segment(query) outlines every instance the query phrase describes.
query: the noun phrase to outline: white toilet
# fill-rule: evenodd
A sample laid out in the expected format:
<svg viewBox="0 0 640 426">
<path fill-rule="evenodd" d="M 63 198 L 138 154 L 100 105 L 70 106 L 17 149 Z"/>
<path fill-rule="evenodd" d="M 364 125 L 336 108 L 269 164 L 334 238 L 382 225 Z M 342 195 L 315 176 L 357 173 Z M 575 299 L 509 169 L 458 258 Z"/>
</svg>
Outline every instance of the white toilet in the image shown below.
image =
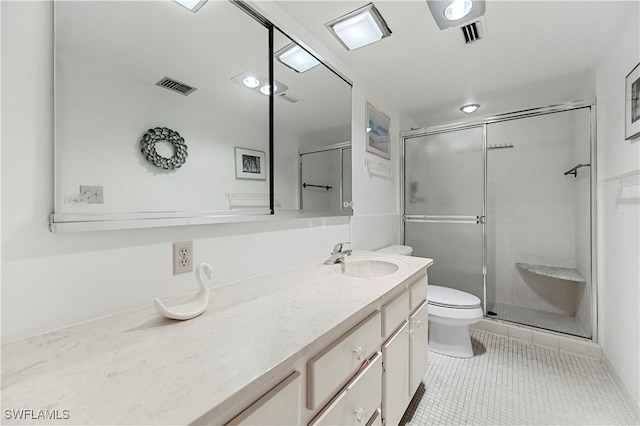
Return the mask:
<svg viewBox="0 0 640 426">
<path fill-rule="evenodd" d="M 476 296 L 456 289 L 434 285 L 428 285 L 428 304 L 429 334 L 428 347 L 430 351 L 454 357 L 465 358 L 474 357 L 468 326 L 478 322 L 484 317 L 480 299 Z"/>
<path fill-rule="evenodd" d="M 480 299 L 476 296 L 456 289 L 435 285 L 428 285 L 428 308 L 429 328 L 428 347 L 430 351 L 453 357 L 466 358 L 474 357 L 468 326 L 478 322 L 484 317 Z M 376 252 L 391 254 L 411 255 L 413 250 L 411 246 L 393 245 L 379 250 Z"/>
</svg>

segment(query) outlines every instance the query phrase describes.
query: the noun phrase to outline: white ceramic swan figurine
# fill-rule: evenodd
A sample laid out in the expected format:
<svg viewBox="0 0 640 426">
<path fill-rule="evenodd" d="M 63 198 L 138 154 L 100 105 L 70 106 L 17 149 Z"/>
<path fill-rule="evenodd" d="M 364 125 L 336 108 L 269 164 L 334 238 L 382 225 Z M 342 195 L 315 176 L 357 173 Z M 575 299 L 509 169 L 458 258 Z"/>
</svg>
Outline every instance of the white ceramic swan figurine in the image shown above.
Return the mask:
<svg viewBox="0 0 640 426">
<path fill-rule="evenodd" d="M 154 305 L 157 311 L 166 318 L 180 320 L 186 320 L 194 318 L 202 314 L 207 308 L 209 300 L 209 288 L 204 280 L 212 281 L 212 269 L 210 265 L 206 263 L 201 263 L 196 268 L 196 277 L 199 287 L 198 293 L 188 302 L 175 306 L 167 307 L 156 297 L 154 301 Z"/>
</svg>

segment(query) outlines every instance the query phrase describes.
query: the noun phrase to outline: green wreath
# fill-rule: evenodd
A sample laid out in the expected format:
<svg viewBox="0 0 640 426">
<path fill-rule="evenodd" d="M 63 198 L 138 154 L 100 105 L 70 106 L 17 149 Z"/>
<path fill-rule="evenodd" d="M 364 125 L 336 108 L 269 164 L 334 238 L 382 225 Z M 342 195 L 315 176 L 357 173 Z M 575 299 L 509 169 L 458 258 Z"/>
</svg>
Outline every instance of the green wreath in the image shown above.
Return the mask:
<svg viewBox="0 0 640 426">
<path fill-rule="evenodd" d="M 170 170 L 176 169 L 182 166 L 185 162 L 188 155 L 187 150 L 187 146 L 179 133 L 165 127 L 157 127 L 153 129 L 149 129 L 140 142 L 141 151 L 145 158 L 159 168 Z M 158 154 L 155 148 L 155 143 L 164 140 L 171 143 L 174 149 L 174 155 L 170 158 L 164 157 Z"/>
</svg>

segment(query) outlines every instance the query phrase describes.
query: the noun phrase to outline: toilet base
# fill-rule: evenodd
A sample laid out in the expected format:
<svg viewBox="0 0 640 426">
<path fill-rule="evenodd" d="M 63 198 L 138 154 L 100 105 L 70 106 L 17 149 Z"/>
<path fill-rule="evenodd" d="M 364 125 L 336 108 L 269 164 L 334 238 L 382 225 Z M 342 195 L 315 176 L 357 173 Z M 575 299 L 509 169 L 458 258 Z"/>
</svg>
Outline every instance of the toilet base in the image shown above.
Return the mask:
<svg viewBox="0 0 640 426">
<path fill-rule="evenodd" d="M 444 355 L 461 358 L 470 358 L 474 356 L 468 325 L 467 323 L 460 325 L 440 324 L 430 320 L 429 325 L 428 350 L 434 352 Z"/>
</svg>

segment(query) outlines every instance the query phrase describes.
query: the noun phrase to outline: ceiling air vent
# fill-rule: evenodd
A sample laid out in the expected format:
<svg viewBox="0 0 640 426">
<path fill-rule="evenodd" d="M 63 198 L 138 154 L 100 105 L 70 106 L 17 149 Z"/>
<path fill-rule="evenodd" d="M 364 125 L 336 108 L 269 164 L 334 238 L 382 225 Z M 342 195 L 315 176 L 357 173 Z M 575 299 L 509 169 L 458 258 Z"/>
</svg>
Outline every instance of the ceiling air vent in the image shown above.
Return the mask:
<svg viewBox="0 0 640 426">
<path fill-rule="evenodd" d="M 176 80 L 172 79 L 168 77 L 165 77 L 156 83 L 156 85 L 170 90 L 184 95 L 188 95 L 197 89 Z"/>
<path fill-rule="evenodd" d="M 482 39 L 483 37 L 482 29 L 480 21 L 476 21 L 469 24 L 462 26 L 461 28 L 464 38 L 466 44 L 471 44 L 476 42 Z"/>
<path fill-rule="evenodd" d="M 296 103 L 302 100 L 290 94 L 285 92 L 277 96 L 278 98 L 288 102 L 291 103 Z"/>
</svg>

